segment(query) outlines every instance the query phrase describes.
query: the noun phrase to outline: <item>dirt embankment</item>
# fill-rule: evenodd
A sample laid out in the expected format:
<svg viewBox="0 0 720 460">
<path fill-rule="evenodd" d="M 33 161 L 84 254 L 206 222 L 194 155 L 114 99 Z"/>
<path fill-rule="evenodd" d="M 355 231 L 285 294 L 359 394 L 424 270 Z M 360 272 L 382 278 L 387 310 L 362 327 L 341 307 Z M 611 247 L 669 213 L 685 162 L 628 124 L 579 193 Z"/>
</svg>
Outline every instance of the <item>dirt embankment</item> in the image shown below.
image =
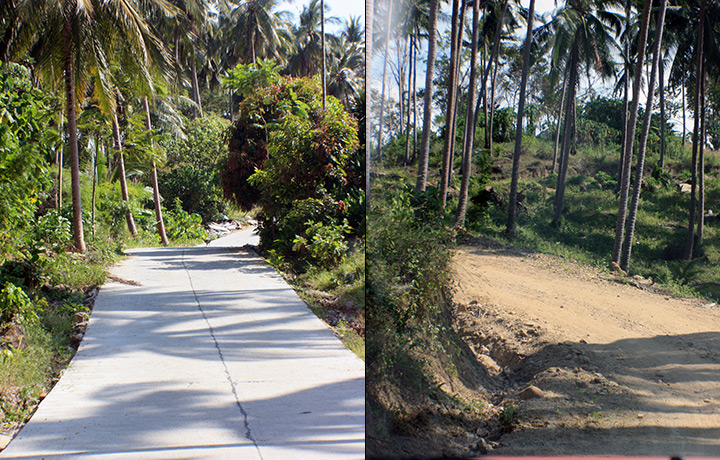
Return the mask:
<svg viewBox="0 0 720 460">
<path fill-rule="evenodd" d="M 500 436 L 492 454 L 512 454 L 697 455 L 704 456 L 720 454 L 720 307 L 707 301 L 673 298 L 644 280 L 620 280 L 557 257 L 467 245 L 459 249 L 452 261 L 452 307 L 457 329 L 488 373 L 504 383 L 502 390 L 493 396 L 498 407 L 512 405 L 517 409 L 512 431 Z M 531 384 L 540 389 L 536 394 L 519 394 Z"/>
</svg>

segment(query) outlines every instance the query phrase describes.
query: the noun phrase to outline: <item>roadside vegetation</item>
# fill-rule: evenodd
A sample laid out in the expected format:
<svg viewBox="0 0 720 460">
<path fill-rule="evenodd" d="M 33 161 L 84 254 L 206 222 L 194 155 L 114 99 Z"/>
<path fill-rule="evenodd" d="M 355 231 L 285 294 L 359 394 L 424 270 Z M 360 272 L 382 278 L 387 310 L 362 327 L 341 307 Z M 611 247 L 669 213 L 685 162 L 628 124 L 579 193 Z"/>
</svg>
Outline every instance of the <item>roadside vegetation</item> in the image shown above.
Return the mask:
<svg viewBox="0 0 720 460">
<path fill-rule="evenodd" d="M 297 19 L 271 2 L 259 4 L 195 1 L 65 2 L 2 3 L 0 7 L 0 435 L 14 432 L 30 415 L 69 362 L 82 339 L 99 285 L 105 282 L 108 267 L 132 247 L 206 244 L 213 237 L 206 228 L 213 222 L 257 220 L 261 236 L 260 252 L 302 289 L 316 314 L 327 321 L 359 356 L 364 356 L 364 146 L 357 129 L 364 115 L 362 23 L 358 18 L 348 18 L 335 34 L 321 35 L 321 0 L 308 2 Z M 327 22 L 339 25 L 340 19 L 328 16 Z"/>
<path fill-rule="evenodd" d="M 455 247 L 465 244 L 509 245 L 594 265 L 619 282 L 651 284 L 673 296 L 701 296 L 711 303 L 720 301 L 720 237 L 716 213 L 720 194 L 720 155 L 713 149 L 719 136 L 716 128 L 718 70 L 712 59 L 718 31 L 711 19 L 719 13 L 712 2 L 688 0 L 669 7 L 666 1 L 643 2 L 561 1 L 551 14 L 534 15 L 534 0 L 527 9 L 508 1 L 447 2 L 451 14 L 441 21 L 443 1 L 403 2 L 375 4 L 376 62 L 383 80 L 372 97 L 371 141 L 372 169 L 368 221 L 368 363 L 368 455 L 372 458 L 429 458 L 487 453 L 490 440 L 511 427 L 516 410 L 487 411 L 487 403 L 502 390 L 502 380 L 482 378 L 484 365 L 471 357 L 449 312 L 447 264 Z M 466 386 L 483 395 L 481 400 L 468 400 Z M 425 66 L 426 80 L 416 83 L 417 66 Z M 473 435 L 469 426 L 488 427 L 482 435 Z"/>
</svg>

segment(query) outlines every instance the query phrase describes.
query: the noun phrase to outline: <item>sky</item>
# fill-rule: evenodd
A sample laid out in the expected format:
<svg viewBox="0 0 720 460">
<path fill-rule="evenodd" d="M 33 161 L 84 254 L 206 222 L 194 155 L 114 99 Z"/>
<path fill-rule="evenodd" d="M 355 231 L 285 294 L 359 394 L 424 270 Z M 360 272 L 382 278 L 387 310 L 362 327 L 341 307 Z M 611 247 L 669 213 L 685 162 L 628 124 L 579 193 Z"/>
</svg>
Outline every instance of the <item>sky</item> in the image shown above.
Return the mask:
<svg viewBox="0 0 720 460">
<path fill-rule="evenodd" d="M 335 32 L 337 28 L 341 27 L 345 20 L 351 17 L 360 16 L 362 24 L 364 25 L 365 9 L 365 5 L 364 1 L 352 0 L 325 0 L 328 15 L 337 17 L 341 20 L 340 25 L 326 25 L 328 32 Z M 311 1 L 307 0 L 295 0 L 288 2 L 283 2 L 279 4 L 279 10 L 285 10 L 293 12 L 297 18 L 304 5 L 308 5 Z"/>
</svg>

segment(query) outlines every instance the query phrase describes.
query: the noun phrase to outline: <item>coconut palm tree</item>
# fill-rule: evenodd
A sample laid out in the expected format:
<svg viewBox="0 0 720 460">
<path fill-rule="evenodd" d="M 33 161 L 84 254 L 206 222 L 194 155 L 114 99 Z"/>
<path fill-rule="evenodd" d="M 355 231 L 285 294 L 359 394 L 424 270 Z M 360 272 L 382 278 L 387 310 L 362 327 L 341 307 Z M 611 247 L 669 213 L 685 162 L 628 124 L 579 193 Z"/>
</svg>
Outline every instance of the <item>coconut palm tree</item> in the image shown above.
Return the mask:
<svg viewBox="0 0 720 460">
<path fill-rule="evenodd" d="M 650 20 L 650 11 L 651 3 L 646 1 L 641 18 L 641 23 L 638 44 L 638 51 L 636 59 L 633 86 L 633 95 L 631 107 L 625 127 L 624 134 L 621 170 L 621 180 L 619 194 L 619 206 L 614 244 L 611 259 L 611 266 L 619 266 L 625 231 L 630 180 L 630 171 L 637 120 L 641 80 Z"/>
<path fill-rule="evenodd" d="M 547 39 L 546 45 L 552 54 L 551 65 L 555 72 L 564 72 L 567 76 L 567 88 L 564 132 L 556 191 L 553 225 L 559 226 L 564 200 L 565 184 L 570 150 L 574 148 L 574 135 L 573 116 L 576 99 L 580 68 L 584 67 L 588 72 L 592 69 L 604 78 L 615 74 L 611 56 L 616 44 L 612 30 L 619 31 L 621 27 L 619 14 L 603 9 L 608 3 L 600 0 L 596 3 L 588 0 L 569 0 L 566 5 L 558 10 L 552 20 L 541 28 L 540 34 Z"/>
<path fill-rule="evenodd" d="M 416 188 L 421 191 L 425 191 L 427 184 L 428 167 L 430 144 L 430 136 L 432 117 L 432 104 L 433 82 L 436 48 L 438 6 L 439 0 L 430 0 L 429 5 L 428 34 L 428 48 L 426 74 L 426 79 L 424 91 L 424 111 L 422 137 L 418 165 Z"/>
<path fill-rule="evenodd" d="M 61 68 L 65 86 L 66 113 L 70 156 L 73 216 L 72 221 L 74 249 L 79 252 L 85 252 L 80 191 L 80 175 L 77 124 L 77 108 L 93 77 L 99 106 L 108 113 L 115 103 L 110 82 L 109 58 L 114 50 L 115 38 L 120 37 L 144 59 L 150 59 L 151 46 L 159 43 L 135 3 L 119 0 L 63 0 L 59 1 L 37 0 L 28 0 L 17 4 L 17 17 L 33 31 L 34 47 L 30 53 L 36 58 L 39 70 L 49 79 L 57 79 L 60 75 L 55 71 Z M 169 16 L 177 13 L 171 5 L 161 0 L 151 0 L 151 5 Z M 30 41 L 18 45 L 27 45 Z"/>
<path fill-rule="evenodd" d="M 473 29 L 471 47 L 470 80 L 467 100 L 467 104 L 465 130 L 465 142 L 463 154 L 463 160 L 461 186 L 455 221 L 455 227 L 464 227 L 467 208 L 468 192 L 472 161 L 473 137 L 471 134 L 473 129 L 472 124 L 466 120 L 473 120 L 474 116 L 474 107 L 476 87 L 479 32 L 479 0 L 474 0 L 473 7 Z"/>
<path fill-rule="evenodd" d="M 661 59 L 662 51 L 662 40 L 667 0 L 660 0 L 655 29 L 655 35 L 653 49 L 653 59 L 649 81 L 646 107 L 641 134 L 639 141 L 638 160 L 635 176 L 633 195 L 627 220 L 620 265 L 623 270 L 627 271 L 631 255 L 632 245 L 642 184 L 644 168 L 645 156 L 652 112 L 652 106 L 654 95 L 655 84 Z"/>
<path fill-rule="evenodd" d="M 516 137 L 513 159 L 513 165 L 511 181 L 511 185 L 506 233 L 513 238 L 516 234 L 517 193 L 519 177 L 519 163 L 522 145 L 523 125 L 523 119 L 526 94 L 525 95 L 530 65 L 530 52 L 532 37 L 532 28 L 534 13 L 535 0 L 530 0 L 528 15 L 528 20 L 526 37 L 524 47 L 523 67 L 520 87 L 520 91 L 517 120 Z"/>
</svg>

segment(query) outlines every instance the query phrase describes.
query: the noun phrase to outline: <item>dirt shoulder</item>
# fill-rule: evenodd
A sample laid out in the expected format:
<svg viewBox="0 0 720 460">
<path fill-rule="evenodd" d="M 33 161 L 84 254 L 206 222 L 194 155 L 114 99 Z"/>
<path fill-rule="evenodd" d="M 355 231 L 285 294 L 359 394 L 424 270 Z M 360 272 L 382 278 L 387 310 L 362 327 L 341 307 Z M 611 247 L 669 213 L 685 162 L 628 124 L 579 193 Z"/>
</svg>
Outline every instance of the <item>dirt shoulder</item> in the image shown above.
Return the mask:
<svg viewBox="0 0 720 460">
<path fill-rule="evenodd" d="M 498 404 L 514 406 L 517 414 L 512 431 L 501 436 L 492 454 L 509 454 L 715 455 L 720 451 L 720 307 L 703 300 L 672 298 L 642 279 L 620 282 L 603 273 L 557 257 L 476 245 L 460 247 L 453 258 L 451 296 L 455 326 L 485 368 L 504 384 L 505 390 L 495 396 Z M 522 397 L 519 393 L 531 384 L 542 390 L 536 395 Z"/>
</svg>

